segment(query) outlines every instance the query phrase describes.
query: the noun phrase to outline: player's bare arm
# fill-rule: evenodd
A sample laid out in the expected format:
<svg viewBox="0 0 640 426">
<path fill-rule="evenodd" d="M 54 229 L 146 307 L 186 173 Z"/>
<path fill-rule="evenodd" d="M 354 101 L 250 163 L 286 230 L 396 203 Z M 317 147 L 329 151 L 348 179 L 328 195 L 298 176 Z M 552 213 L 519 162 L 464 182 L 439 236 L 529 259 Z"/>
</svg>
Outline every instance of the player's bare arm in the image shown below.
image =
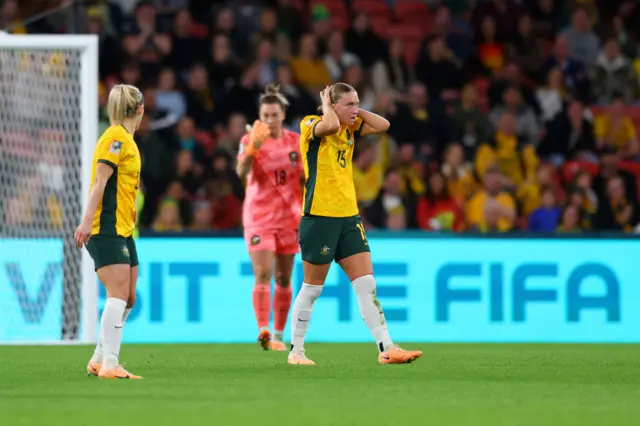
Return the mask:
<svg viewBox="0 0 640 426">
<path fill-rule="evenodd" d="M 386 132 L 390 126 L 390 122 L 383 117 L 377 114 L 361 109 L 359 109 L 358 116 L 363 120 L 364 124 L 360 133 L 361 136 Z"/>
<path fill-rule="evenodd" d="M 323 115 L 321 120 L 314 127 L 313 135 L 317 138 L 323 137 L 337 133 L 340 129 L 340 121 L 332 104 L 331 97 L 331 86 L 327 86 L 320 94 L 322 102 L 322 107 Z"/>
<path fill-rule="evenodd" d="M 82 224 L 76 229 L 74 237 L 79 248 L 88 242 L 92 229 L 92 222 L 100 202 L 103 198 L 107 182 L 114 172 L 114 168 L 109 165 L 102 163 L 97 163 L 96 170 L 95 179 L 90 191 L 87 209 Z"/>
</svg>

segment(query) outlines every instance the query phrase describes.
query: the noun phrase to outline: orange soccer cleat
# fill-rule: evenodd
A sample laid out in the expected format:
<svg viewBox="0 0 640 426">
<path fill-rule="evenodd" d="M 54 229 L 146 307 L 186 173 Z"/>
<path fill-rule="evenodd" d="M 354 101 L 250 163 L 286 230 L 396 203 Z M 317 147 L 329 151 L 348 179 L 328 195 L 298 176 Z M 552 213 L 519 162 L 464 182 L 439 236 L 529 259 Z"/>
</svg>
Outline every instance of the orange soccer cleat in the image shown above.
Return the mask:
<svg viewBox="0 0 640 426">
<path fill-rule="evenodd" d="M 287 350 L 286 345 L 284 342 L 277 340 L 271 340 L 270 343 L 270 349 L 273 351 L 285 351 Z"/>
<path fill-rule="evenodd" d="M 87 372 L 88 376 L 98 376 L 101 369 L 101 364 L 99 363 L 94 362 L 90 360 L 87 366 Z"/>
<path fill-rule="evenodd" d="M 98 375 L 99 378 L 104 379 L 142 379 L 142 377 L 133 374 L 124 369 L 124 368 L 121 364 L 115 368 L 110 370 L 101 369 Z"/>
<path fill-rule="evenodd" d="M 379 354 L 378 360 L 379 364 L 403 364 L 410 363 L 416 360 L 422 356 L 422 351 L 410 351 L 402 349 L 398 346 L 394 345 L 386 351 Z"/>
<path fill-rule="evenodd" d="M 307 357 L 303 351 L 299 351 L 301 352 L 294 352 L 289 354 L 288 357 L 288 364 L 295 365 L 315 365 L 315 362 L 314 362 Z"/>
<path fill-rule="evenodd" d="M 271 348 L 272 337 L 270 331 L 265 329 L 265 330 L 260 331 L 259 335 L 258 336 L 258 342 L 261 348 L 266 351 L 270 350 Z"/>
</svg>

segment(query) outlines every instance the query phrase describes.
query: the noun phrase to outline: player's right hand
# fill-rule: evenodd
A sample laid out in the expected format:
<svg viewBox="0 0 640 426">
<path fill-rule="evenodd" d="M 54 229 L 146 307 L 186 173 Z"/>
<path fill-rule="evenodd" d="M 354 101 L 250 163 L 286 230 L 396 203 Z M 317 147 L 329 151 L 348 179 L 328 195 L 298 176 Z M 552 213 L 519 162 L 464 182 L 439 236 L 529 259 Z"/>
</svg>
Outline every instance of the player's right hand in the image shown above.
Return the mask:
<svg viewBox="0 0 640 426">
<path fill-rule="evenodd" d="M 332 105 L 331 94 L 332 86 L 326 86 L 320 93 L 321 100 L 323 106 L 328 107 Z"/>
<path fill-rule="evenodd" d="M 74 233 L 74 238 L 76 242 L 77 247 L 80 248 L 87 244 L 90 238 L 92 229 L 92 223 L 83 223 L 77 227 Z"/>
<path fill-rule="evenodd" d="M 263 142 L 269 137 L 270 133 L 268 126 L 264 123 L 259 120 L 255 120 L 251 128 L 249 135 L 251 143 L 255 149 L 259 149 Z"/>
</svg>

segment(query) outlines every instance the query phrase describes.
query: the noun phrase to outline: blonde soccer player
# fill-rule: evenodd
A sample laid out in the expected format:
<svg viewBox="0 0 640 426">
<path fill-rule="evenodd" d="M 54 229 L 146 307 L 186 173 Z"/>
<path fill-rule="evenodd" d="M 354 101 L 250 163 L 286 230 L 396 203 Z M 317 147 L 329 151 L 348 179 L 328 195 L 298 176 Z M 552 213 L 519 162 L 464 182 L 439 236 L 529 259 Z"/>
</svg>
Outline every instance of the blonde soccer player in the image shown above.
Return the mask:
<svg viewBox="0 0 640 426">
<path fill-rule="evenodd" d="M 352 86 L 344 83 L 338 83 L 321 91 L 321 115 L 306 116 L 300 124 L 301 133 L 300 144 L 306 180 L 303 202 L 303 213 L 299 229 L 301 254 L 303 262 L 304 282 L 293 304 L 291 338 L 291 350 L 288 357 L 288 364 L 314 365 L 313 361 L 305 355 L 304 342 L 314 303 L 321 293 L 332 260 L 337 262 L 349 278 L 355 291 L 360 312 L 376 343 L 379 351 L 378 360 L 379 364 L 398 364 L 409 363 L 421 357 L 422 352 L 405 350 L 394 344 L 390 337 L 382 308 L 376 296 L 376 288 L 369 245 L 358 210 L 352 170 L 352 158 L 354 150 L 354 139 L 360 136 L 385 132 L 390 124 L 385 118 L 359 108 L 358 94 Z"/>
<path fill-rule="evenodd" d="M 90 193 L 84 219 L 75 232 L 75 239 L 78 247 L 86 246 L 94 262 L 97 275 L 107 291 L 107 298 L 102 315 L 99 339 L 93 356 L 87 366 L 88 374 L 107 379 L 142 379 L 126 370 L 119 364 L 119 358 L 123 329 L 127 317 L 135 302 L 136 286 L 138 274 L 138 259 L 133 235 L 136 218 L 136 198 L 140 183 L 141 157 L 133 136 L 139 125 L 144 112 L 143 96 L 138 88 L 128 85 L 116 85 L 111 90 L 108 100 L 108 113 L 111 126 L 101 135 L 94 152 Z"/>
<path fill-rule="evenodd" d="M 258 342 L 264 350 L 286 351 L 283 335 L 292 300 L 291 277 L 295 253 L 299 252 L 298 239 L 298 227 L 301 214 L 302 181 L 303 175 L 299 147 L 299 134 L 283 129 L 288 100 L 279 92 L 279 87 L 271 85 L 259 99 L 259 119 L 254 124 L 249 133 L 242 138 L 238 158 L 237 174 L 248 181 L 243 209 L 244 236 L 254 272 L 253 305 L 258 328 Z M 271 280 L 275 274 L 275 290 L 273 295 L 274 329 L 273 337 L 269 329 L 271 310 Z"/>
</svg>

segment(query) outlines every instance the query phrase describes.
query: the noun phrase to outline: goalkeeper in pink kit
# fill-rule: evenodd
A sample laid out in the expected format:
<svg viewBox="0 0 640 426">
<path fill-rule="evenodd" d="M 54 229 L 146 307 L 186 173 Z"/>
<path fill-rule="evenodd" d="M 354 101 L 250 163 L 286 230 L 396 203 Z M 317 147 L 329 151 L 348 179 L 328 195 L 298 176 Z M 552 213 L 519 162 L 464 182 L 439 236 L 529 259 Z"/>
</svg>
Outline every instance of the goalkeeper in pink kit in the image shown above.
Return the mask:
<svg viewBox="0 0 640 426">
<path fill-rule="evenodd" d="M 243 211 L 244 238 L 248 248 L 255 278 L 253 294 L 253 305 L 259 330 L 258 341 L 263 350 L 286 350 L 283 335 L 292 299 L 291 278 L 294 258 L 299 249 L 298 240 L 298 227 L 301 214 L 303 168 L 300 155 L 299 134 L 282 129 L 288 102 L 276 86 L 269 86 L 259 101 L 259 118 L 253 125 L 249 133 L 242 138 L 238 158 L 237 172 L 241 178 L 246 178 L 247 185 Z M 274 335 L 269 330 L 271 307 L 271 279 L 275 276 L 275 286 L 273 297 L 274 321 Z"/>
</svg>

